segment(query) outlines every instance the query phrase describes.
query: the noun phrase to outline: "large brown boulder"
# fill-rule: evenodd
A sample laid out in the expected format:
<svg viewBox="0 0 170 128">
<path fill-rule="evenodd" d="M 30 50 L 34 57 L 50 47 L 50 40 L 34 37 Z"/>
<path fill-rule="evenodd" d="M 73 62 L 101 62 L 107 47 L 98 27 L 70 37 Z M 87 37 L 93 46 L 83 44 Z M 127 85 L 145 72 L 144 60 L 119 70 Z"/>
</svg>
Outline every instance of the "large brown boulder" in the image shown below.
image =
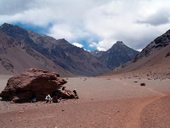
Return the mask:
<svg viewBox="0 0 170 128">
<path fill-rule="evenodd" d="M 44 100 L 46 95 L 48 94 L 52 94 L 55 91 L 59 89 L 60 89 L 63 84 L 67 83 L 68 82 L 63 79 L 61 79 L 58 74 L 51 72 L 43 70 L 37 69 L 30 69 L 27 71 L 17 76 L 15 76 L 9 79 L 5 88 L 1 93 L 0 96 L 3 98 L 1 99 L 6 101 L 23 102 L 27 102 L 31 101 L 32 98 L 36 97 L 37 102 L 38 101 L 42 101 Z"/>
</svg>

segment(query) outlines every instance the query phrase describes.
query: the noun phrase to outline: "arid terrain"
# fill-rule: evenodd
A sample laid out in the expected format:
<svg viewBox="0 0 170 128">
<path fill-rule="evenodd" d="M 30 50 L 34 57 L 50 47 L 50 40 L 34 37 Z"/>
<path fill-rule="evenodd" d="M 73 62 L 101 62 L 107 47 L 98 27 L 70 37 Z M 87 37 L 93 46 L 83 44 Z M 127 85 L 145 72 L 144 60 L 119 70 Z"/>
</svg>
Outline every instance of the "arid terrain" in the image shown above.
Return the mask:
<svg viewBox="0 0 170 128">
<path fill-rule="evenodd" d="M 65 86 L 69 89 L 76 89 L 79 95 L 80 99 L 76 100 L 61 101 L 60 103 L 47 104 L 43 102 L 32 103 L 14 104 L 8 102 L 0 101 L 0 124 L 1 128 L 82 128 L 147 128 L 170 128 L 170 89 L 169 85 L 170 79 L 153 79 L 137 78 L 133 77 L 129 78 L 112 76 L 106 77 L 87 77 L 65 78 L 68 82 Z M 0 75 L 0 92 L 5 87 L 7 80 L 10 76 Z M 141 86 L 140 83 L 145 83 L 145 86 Z"/>
<path fill-rule="evenodd" d="M 159 0 L 24 0 L 0 0 L 0 101 L 0 128 L 170 128 L 170 0 L 164 0 L 163 2 Z"/>
</svg>

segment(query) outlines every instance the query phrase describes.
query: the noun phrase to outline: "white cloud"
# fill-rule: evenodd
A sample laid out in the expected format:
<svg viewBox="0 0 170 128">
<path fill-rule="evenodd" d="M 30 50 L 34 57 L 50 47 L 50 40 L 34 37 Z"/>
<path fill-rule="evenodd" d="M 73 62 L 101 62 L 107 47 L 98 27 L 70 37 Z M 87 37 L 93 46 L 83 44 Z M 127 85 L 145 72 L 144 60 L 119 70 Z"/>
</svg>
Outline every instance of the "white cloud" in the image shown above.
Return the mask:
<svg viewBox="0 0 170 128">
<path fill-rule="evenodd" d="M 141 49 L 137 49 L 137 51 L 141 52 L 143 50 Z"/>
<path fill-rule="evenodd" d="M 75 42 L 72 44 L 80 48 L 83 48 L 83 45 L 77 42 Z"/>
<path fill-rule="evenodd" d="M 90 50 L 83 48 L 85 51 L 90 52 L 92 52 Z"/>
<path fill-rule="evenodd" d="M 156 12 L 155 13 L 150 15 L 142 20 L 137 21 L 138 23 L 147 24 L 155 26 L 163 25 L 169 23 L 170 22 L 169 17 L 170 19 L 170 14 L 169 10 L 160 10 Z"/>
<path fill-rule="evenodd" d="M 56 39 L 65 38 L 67 40 L 69 40 L 73 38 L 73 35 L 71 27 L 67 26 L 69 25 L 60 24 L 59 25 L 55 25 L 52 27 L 51 27 L 49 32 L 49 36 L 55 37 Z"/>
<path fill-rule="evenodd" d="M 104 40 L 97 42 L 90 42 L 89 46 L 92 48 L 95 48 L 99 51 L 105 51 L 112 47 L 115 42 L 116 44 L 116 41 L 114 41 L 111 39 L 109 40 Z"/>
<path fill-rule="evenodd" d="M 159 27 L 160 26 L 149 26 L 146 24 L 138 24 L 137 21 L 139 19 L 146 18 L 143 16 L 148 16 L 152 15 L 159 10 L 163 8 L 165 10 L 170 10 L 167 6 L 169 2 L 169 6 L 170 4 L 169 0 L 164 2 L 167 4 L 162 4 L 161 2 L 157 1 L 146 1 L 148 0 L 140 1 L 134 1 L 134 3 L 128 1 L 128 0 L 126 1 L 119 1 L 115 2 L 115 1 L 109 3 L 93 9 L 87 16 L 86 19 L 86 25 L 87 29 L 99 36 L 100 36 L 101 39 L 96 46 L 96 48 L 101 49 L 102 47 L 102 50 L 106 49 L 106 50 L 112 46 L 113 42 L 116 42 L 116 40 L 121 40 L 123 41 L 129 46 L 137 49 L 142 48 L 156 37 L 163 33 L 164 32 L 168 29 L 170 24 L 166 22 L 162 23 L 163 26 Z M 145 8 L 145 7 L 150 5 L 152 3 L 152 7 Z M 154 23 L 156 23 L 158 19 L 156 17 Z M 146 14 L 140 13 L 142 12 L 146 12 Z M 158 13 L 159 17 L 162 13 Z M 170 18 L 170 17 L 167 16 L 166 18 Z"/>
<path fill-rule="evenodd" d="M 90 42 L 89 46 L 92 48 L 96 48 L 98 43 L 94 42 Z"/>
<path fill-rule="evenodd" d="M 19 13 L 24 10 L 26 10 L 30 8 L 32 8 L 31 2 L 32 3 L 36 2 L 34 1 L 36 0 L 24 0 L 26 1 L 20 0 L 9 0 L 11 1 L 5 0 L 0 0 L 0 6 L 1 4 L 0 9 L 0 15 L 12 15 L 18 13 Z"/>
<path fill-rule="evenodd" d="M 110 48 L 117 40 L 122 40 L 126 44 L 131 47 L 136 49 L 140 49 L 145 46 L 157 36 L 168 30 L 170 25 L 169 21 L 170 17 L 170 0 L 164 0 L 163 2 L 159 0 L 31 0 L 27 1 L 19 0 L 13 0 L 9 1 L 5 0 L 0 0 L 0 23 L 7 22 L 12 23 L 19 22 L 38 26 L 45 27 L 51 24 L 47 34 L 56 38 L 65 38 L 72 43 L 81 41 L 81 39 L 89 41 L 89 47 L 95 48 L 99 50 L 106 50 Z"/>
</svg>

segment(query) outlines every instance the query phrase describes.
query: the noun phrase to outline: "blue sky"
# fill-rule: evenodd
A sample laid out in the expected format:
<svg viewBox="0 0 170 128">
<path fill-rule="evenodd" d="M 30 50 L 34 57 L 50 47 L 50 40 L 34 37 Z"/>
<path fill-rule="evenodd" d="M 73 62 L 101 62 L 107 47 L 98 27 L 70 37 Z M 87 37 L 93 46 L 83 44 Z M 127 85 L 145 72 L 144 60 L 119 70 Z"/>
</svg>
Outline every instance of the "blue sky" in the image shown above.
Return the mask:
<svg viewBox="0 0 170 128">
<path fill-rule="evenodd" d="M 106 50 L 110 48 L 116 41 L 121 40 L 127 45 L 137 50 L 144 48 L 151 41 L 158 36 L 170 29 L 170 1 L 166 0 L 162 1 L 163 0 L 0 0 L 0 24 L 3 24 L 5 22 L 18 25 L 25 28 L 39 33 L 48 35 L 53 37 L 57 39 L 64 38 L 76 46 L 81 47 L 87 50 Z"/>
<path fill-rule="evenodd" d="M 43 27 L 29 24 L 27 24 L 19 22 L 17 22 L 13 23 L 13 24 L 21 27 L 26 29 L 27 30 L 32 30 L 30 31 L 36 32 L 40 34 L 47 34 L 48 32 L 48 28 L 50 28 L 50 25 Z"/>
</svg>

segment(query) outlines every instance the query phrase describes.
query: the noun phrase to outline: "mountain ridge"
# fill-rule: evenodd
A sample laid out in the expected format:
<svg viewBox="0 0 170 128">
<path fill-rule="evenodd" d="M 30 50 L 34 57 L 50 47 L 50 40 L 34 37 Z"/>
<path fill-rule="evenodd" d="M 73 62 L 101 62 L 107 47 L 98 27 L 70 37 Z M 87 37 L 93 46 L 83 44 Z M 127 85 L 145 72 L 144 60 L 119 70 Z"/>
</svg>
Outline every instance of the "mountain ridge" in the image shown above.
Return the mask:
<svg viewBox="0 0 170 128">
<path fill-rule="evenodd" d="M 168 30 L 168 31 L 161 35 L 156 38 L 145 47 L 130 63 L 126 64 L 121 67 L 119 67 L 113 71 L 114 74 L 121 73 L 126 73 L 131 72 L 131 74 L 142 74 L 146 76 L 151 76 L 155 77 L 155 80 L 158 77 L 165 77 L 169 76 L 170 79 L 170 30 Z"/>
<path fill-rule="evenodd" d="M 93 53 L 94 55 L 95 56 L 106 65 L 108 65 L 106 66 L 110 69 L 113 69 L 123 64 L 127 63 L 127 62 L 132 60 L 139 52 L 127 46 L 121 41 L 117 41 L 111 48 L 106 51 L 99 52 L 95 53 L 97 54 Z"/>
<path fill-rule="evenodd" d="M 42 56 L 47 59 L 52 63 L 63 69 L 76 75 L 86 75 L 88 76 L 101 74 L 109 71 L 109 69 L 94 57 L 89 53 L 78 47 L 74 46 L 64 39 L 61 39 L 57 40 L 51 37 L 38 34 L 24 29 L 14 25 L 12 25 L 5 23 L 0 28 L 0 33 L 3 33 L 6 37 L 10 37 L 13 40 L 18 44 L 22 44 L 22 47 L 28 47 L 33 51 L 35 51 Z M 0 48 L 3 49 L 3 46 Z M 28 54 L 27 52 L 29 51 L 25 52 Z M 8 42 L 7 40 L 6 43 Z"/>
</svg>

